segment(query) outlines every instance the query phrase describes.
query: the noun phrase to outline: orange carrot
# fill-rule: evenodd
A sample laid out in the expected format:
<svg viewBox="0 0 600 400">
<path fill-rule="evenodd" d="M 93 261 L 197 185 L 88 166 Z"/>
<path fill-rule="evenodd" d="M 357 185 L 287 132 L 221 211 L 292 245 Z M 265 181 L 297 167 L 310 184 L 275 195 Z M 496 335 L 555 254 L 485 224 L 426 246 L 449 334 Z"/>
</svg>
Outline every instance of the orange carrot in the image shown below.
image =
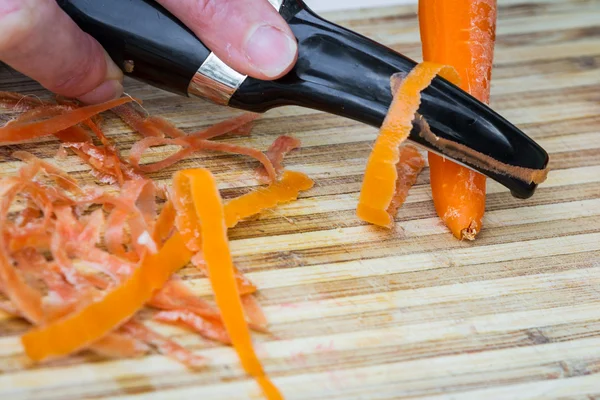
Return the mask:
<svg viewBox="0 0 600 400">
<path fill-rule="evenodd" d="M 276 138 L 267 151 L 266 155 L 273 165 L 273 166 L 278 175 L 284 168 L 282 163 L 284 158 L 289 152 L 298 148 L 301 146 L 300 140 L 294 137 L 283 135 Z M 266 170 L 261 165 L 257 172 L 262 176 L 268 180 L 268 175 Z"/>
<path fill-rule="evenodd" d="M 112 333 L 105 336 L 100 340 L 94 343 L 92 349 L 97 353 L 105 357 L 113 358 L 134 357 L 138 357 L 148 352 L 149 348 L 142 342 L 128 335 L 121 333 Z"/>
<path fill-rule="evenodd" d="M 31 330 L 21 338 L 27 355 L 34 361 L 40 361 L 51 357 L 67 355 L 84 348 L 97 341 L 132 317 L 152 296 L 156 290 L 162 287 L 172 274 L 189 262 L 191 255 L 180 235 L 174 234 L 165 244 L 157 254 L 147 256 L 130 277 L 100 300 L 92 303 L 75 312 L 41 327 Z"/>
<path fill-rule="evenodd" d="M 231 343 L 227 332 L 219 320 L 215 320 L 203 317 L 186 309 L 174 309 L 176 310 L 162 311 L 156 314 L 153 319 L 161 322 L 176 325 L 184 325 L 194 330 L 201 335 L 206 338 L 230 345 Z"/>
<path fill-rule="evenodd" d="M 153 346 L 161 353 L 181 362 L 188 367 L 196 369 L 206 366 L 206 359 L 193 353 L 172 340 L 157 333 L 150 329 L 142 323 L 132 319 L 124 325 L 121 329 L 130 334 L 144 343 Z"/>
<path fill-rule="evenodd" d="M 97 114 L 122 104 L 132 101 L 132 99 L 127 97 L 109 101 L 101 104 L 93 105 L 66 111 L 62 114 L 54 116 L 45 120 L 29 122 L 10 122 L 0 128 L 0 144 L 8 144 L 21 142 L 25 140 L 58 133 L 87 120 Z"/>
<path fill-rule="evenodd" d="M 267 328 L 268 322 L 260 305 L 256 299 L 253 294 L 245 294 L 241 296 L 242 304 L 247 320 L 251 321 L 253 329 L 258 330 L 262 332 L 267 332 Z"/>
<path fill-rule="evenodd" d="M 396 183 L 396 192 L 387 211 L 389 215 L 393 217 L 396 215 L 397 211 L 404 203 L 410 189 L 415 183 L 419 174 L 425 165 L 425 161 L 418 149 L 410 145 L 404 145 L 400 150 L 399 162 L 398 162 L 396 167 L 398 176 Z"/>
<path fill-rule="evenodd" d="M 412 128 L 412 122 L 420 104 L 420 92 L 427 87 L 438 73 L 455 80 L 455 72 L 451 69 L 438 64 L 424 62 L 416 66 L 400 83 L 372 151 L 368 161 L 361 190 L 357 212 L 358 217 L 367 222 L 384 227 L 391 227 L 393 219 L 388 211 L 395 194 L 398 175 L 396 166 L 400 159 L 400 151 L 399 147 L 407 138 Z M 395 76 L 391 78 L 392 82 Z"/>
<path fill-rule="evenodd" d="M 496 0 L 419 0 L 419 18 L 424 60 L 448 65 L 454 67 L 461 78 L 461 88 L 483 102 L 489 102 L 490 84 L 495 37 L 496 15 Z M 439 216 L 457 238 L 473 240 L 481 229 L 485 206 L 486 178 L 482 175 L 437 155 L 429 153 L 429 161 L 432 193 L 435 207 Z"/>
<path fill-rule="evenodd" d="M 215 180 L 211 173 L 205 169 L 197 169 L 178 172 L 175 176 L 174 181 L 188 180 L 193 200 L 196 216 L 194 220 L 198 222 L 202 238 L 202 250 L 209 272 L 209 277 L 215 297 L 216 302 L 222 315 L 223 321 L 236 351 L 245 370 L 256 379 L 268 399 L 282 399 L 281 394 L 266 375 L 261 364 L 254 351 L 249 328 L 245 318 L 244 311 L 237 286 L 234 271 L 227 235 L 227 229 L 225 223 L 225 212 Z"/>
<path fill-rule="evenodd" d="M 313 185 L 313 181 L 303 173 L 292 171 L 285 171 L 280 179 L 267 187 L 258 189 L 231 200 L 225 204 L 225 223 L 228 228 L 234 227 L 239 221 L 282 203 L 291 201 L 296 199 L 300 191 L 310 189 Z M 179 231 L 190 250 L 196 252 L 200 251 L 202 244 L 202 237 L 198 229 L 199 224 L 196 216 L 193 212 L 193 203 L 189 194 L 191 189 L 188 181 L 180 179 L 173 182 L 173 205 L 176 211 L 176 224 Z M 235 268 L 235 273 L 238 289 L 244 295 L 256 292 L 256 287 Z M 206 266 L 201 253 L 192 258 L 193 265 L 206 272 Z"/>
<path fill-rule="evenodd" d="M 239 292 L 243 295 L 255 293 L 257 290 L 256 286 L 238 270 L 234 266 L 234 271 Z M 208 275 L 208 269 L 205 261 L 201 251 L 193 257 L 191 261 L 193 265 Z"/>
<path fill-rule="evenodd" d="M 162 210 L 158 217 L 154 227 L 153 236 L 152 234 L 153 239 L 157 244 L 162 245 L 162 242 L 167 238 L 174 228 L 175 210 L 171 201 L 167 201 L 164 205 Z"/>
<path fill-rule="evenodd" d="M 36 322 L 43 321 L 42 295 L 36 290 L 29 286 L 18 270 L 13 267 L 7 248 L 6 239 L 3 234 L 0 234 L 0 284 L 3 288 L 3 291 L 24 317 L 31 321 Z M 8 218 L 8 214 L 9 208 L 17 194 L 25 188 L 27 182 L 20 182 L 16 179 L 11 182 L 7 180 L 0 185 L 0 195 L 2 200 L 0 202 L 0 227 L 4 226 Z M 32 165 L 33 171 L 39 169 L 39 165 Z"/>
<path fill-rule="evenodd" d="M 264 188 L 260 188 L 247 194 L 231 200 L 225 204 L 226 216 L 226 223 L 227 227 L 232 228 L 240 221 L 265 209 L 270 208 L 282 203 L 291 201 L 296 199 L 300 191 L 311 189 L 314 183 L 309 177 L 302 173 L 293 171 L 284 171 L 281 179 Z"/>
<path fill-rule="evenodd" d="M 148 304 L 152 307 L 163 310 L 171 311 L 176 310 L 186 310 L 191 312 L 206 319 L 219 320 L 220 316 L 218 310 L 206 301 L 196 296 L 184 282 L 176 278 L 172 278 L 159 290 L 156 292 Z"/>
</svg>

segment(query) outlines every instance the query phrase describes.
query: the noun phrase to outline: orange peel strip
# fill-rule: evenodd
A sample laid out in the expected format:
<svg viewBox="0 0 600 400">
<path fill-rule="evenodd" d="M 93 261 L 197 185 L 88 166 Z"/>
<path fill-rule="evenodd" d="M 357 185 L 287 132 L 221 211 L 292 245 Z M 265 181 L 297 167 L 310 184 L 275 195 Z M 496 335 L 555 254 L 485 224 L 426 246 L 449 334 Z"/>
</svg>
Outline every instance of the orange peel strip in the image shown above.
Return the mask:
<svg viewBox="0 0 600 400">
<path fill-rule="evenodd" d="M 369 158 L 361 189 L 357 211 L 358 217 L 364 221 L 380 226 L 390 228 L 394 222 L 388 211 L 396 190 L 396 183 L 398 176 L 396 166 L 400 159 L 400 146 L 408 137 L 412 128 L 412 122 L 420 104 L 420 94 L 432 81 L 437 74 L 451 80 L 455 79 L 456 72 L 450 67 L 429 62 L 424 62 L 419 64 L 402 80 L 396 93 Z"/>
</svg>

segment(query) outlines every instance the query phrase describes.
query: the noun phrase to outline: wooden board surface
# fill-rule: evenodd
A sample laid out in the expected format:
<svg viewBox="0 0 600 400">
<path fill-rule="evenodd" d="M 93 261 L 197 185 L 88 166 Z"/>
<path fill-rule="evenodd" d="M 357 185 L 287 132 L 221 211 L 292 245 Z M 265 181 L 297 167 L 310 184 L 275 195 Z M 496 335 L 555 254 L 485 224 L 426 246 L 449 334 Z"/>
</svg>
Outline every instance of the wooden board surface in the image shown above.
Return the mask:
<svg viewBox="0 0 600 400">
<path fill-rule="evenodd" d="M 280 133 L 297 135 L 305 147 L 288 158 L 288 167 L 310 173 L 317 186 L 296 202 L 244 223 L 230 232 L 235 261 L 261 289 L 259 298 L 271 323 L 273 335 L 256 335 L 257 350 L 266 368 L 288 399 L 353 399 L 448 398 L 463 399 L 600 398 L 600 0 L 500 0 L 496 63 L 493 77 L 492 106 L 534 138 L 551 153 L 553 171 L 534 197 L 520 202 L 495 183 L 490 183 L 484 229 L 475 243 L 456 242 L 434 215 L 426 169 L 397 217 L 397 229 L 389 233 L 363 224 L 353 214 L 363 170 L 376 130 L 347 120 L 295 107 L 271 111 L 258 122 L 251 139 L 227 139 L 265 149 Z M 204 371 L 193 373 L 171 360 L 155 355 L 136 360 L 107 361 L 87 353 L 46 365 L 30 366 L 25 362 L 18 336 L 27 329 L 26 323 L 0 314 L 0 399 L 71 399 L 94 398 L 151 399 L 260 399 L 256 384 L 242 373 L 232 349 L 209 343 L 184 330 L 152 324 L 158 330 L 212 360 Z M 339 23 L 382 42 L 414 58 L 421 59 L 415 7 L 397 7 L 328 16 Z M 194 130 L 234 114 L 231 110 L 173 96 L 131 81 L 125 90 L 143 99 L 149 112 L 167 117 L 185 130 Z M 251 184 L 255 164 L 241 157 L 205 153 L 153 177 L 167 180 L 176 169 L 206 165 L 216 173 L 226 198 L 240 194 Z M 58 145 L 54 140 L 0 148 L 0 175 L 12 173 L 18 166 L 9 153 L 20 148 L 50 159 Z M 4 68 L 0 73 L 0 90 L 16 90 L 40 96 L 48 95 L 34 83 Z M 121 148 L 129 148 L 134 140 L 127 129 L 116 120 L 108 120 L 111 136 Z M 208 284 L 190 267 L 180 273 L 200 296 L 210 294 Z M 60 164 L 80 179 L 89 180 L 88 169 L 72 157 Z M 157 149 L 152 155 L 160 158 L 166 150 Z"/>
</svg>

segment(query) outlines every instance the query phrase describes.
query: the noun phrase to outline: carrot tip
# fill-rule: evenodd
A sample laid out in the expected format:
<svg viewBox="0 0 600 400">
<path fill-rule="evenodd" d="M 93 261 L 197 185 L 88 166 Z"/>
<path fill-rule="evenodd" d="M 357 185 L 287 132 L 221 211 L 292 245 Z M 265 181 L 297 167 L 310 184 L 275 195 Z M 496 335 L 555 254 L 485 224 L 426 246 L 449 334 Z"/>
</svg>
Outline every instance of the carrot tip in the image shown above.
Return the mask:
<svg viewBox="0 0 600 400">
<path fill-rule="evenodd" d="M 470 241 L 474 241 L 476 236 L 478 232 L 478 225 L 475 221 L 471 221 L 470 226 L 462 230 L 461 231 L 461 240 L 465 239 Z"/>
</svg>

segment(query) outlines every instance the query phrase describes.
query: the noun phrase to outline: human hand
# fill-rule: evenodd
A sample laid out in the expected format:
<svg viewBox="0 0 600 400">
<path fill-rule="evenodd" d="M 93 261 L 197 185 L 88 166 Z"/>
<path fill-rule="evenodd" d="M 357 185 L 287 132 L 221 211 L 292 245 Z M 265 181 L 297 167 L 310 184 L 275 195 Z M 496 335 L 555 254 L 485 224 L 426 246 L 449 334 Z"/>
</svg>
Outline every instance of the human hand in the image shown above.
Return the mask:
<svg viewBox="0 0 600 400">
<path fill-rule="evenodd" d="M 70 98 L 76 98 L 85 103 L 98 103 L 120 96 L 123 91 L 123 74 L 96 40 L 84 32 L 60 9 L 55 0 L 0 0 L 0 60 L 38 82 L 51 91 Z M 160 3 L 190 28 L 220 59 L 239 72 L 263 80 L 276 79 L 289 71 L 297 58 L 297 43 L 288 25 L 267 0 L 156 0 Z"/>
</svg>

